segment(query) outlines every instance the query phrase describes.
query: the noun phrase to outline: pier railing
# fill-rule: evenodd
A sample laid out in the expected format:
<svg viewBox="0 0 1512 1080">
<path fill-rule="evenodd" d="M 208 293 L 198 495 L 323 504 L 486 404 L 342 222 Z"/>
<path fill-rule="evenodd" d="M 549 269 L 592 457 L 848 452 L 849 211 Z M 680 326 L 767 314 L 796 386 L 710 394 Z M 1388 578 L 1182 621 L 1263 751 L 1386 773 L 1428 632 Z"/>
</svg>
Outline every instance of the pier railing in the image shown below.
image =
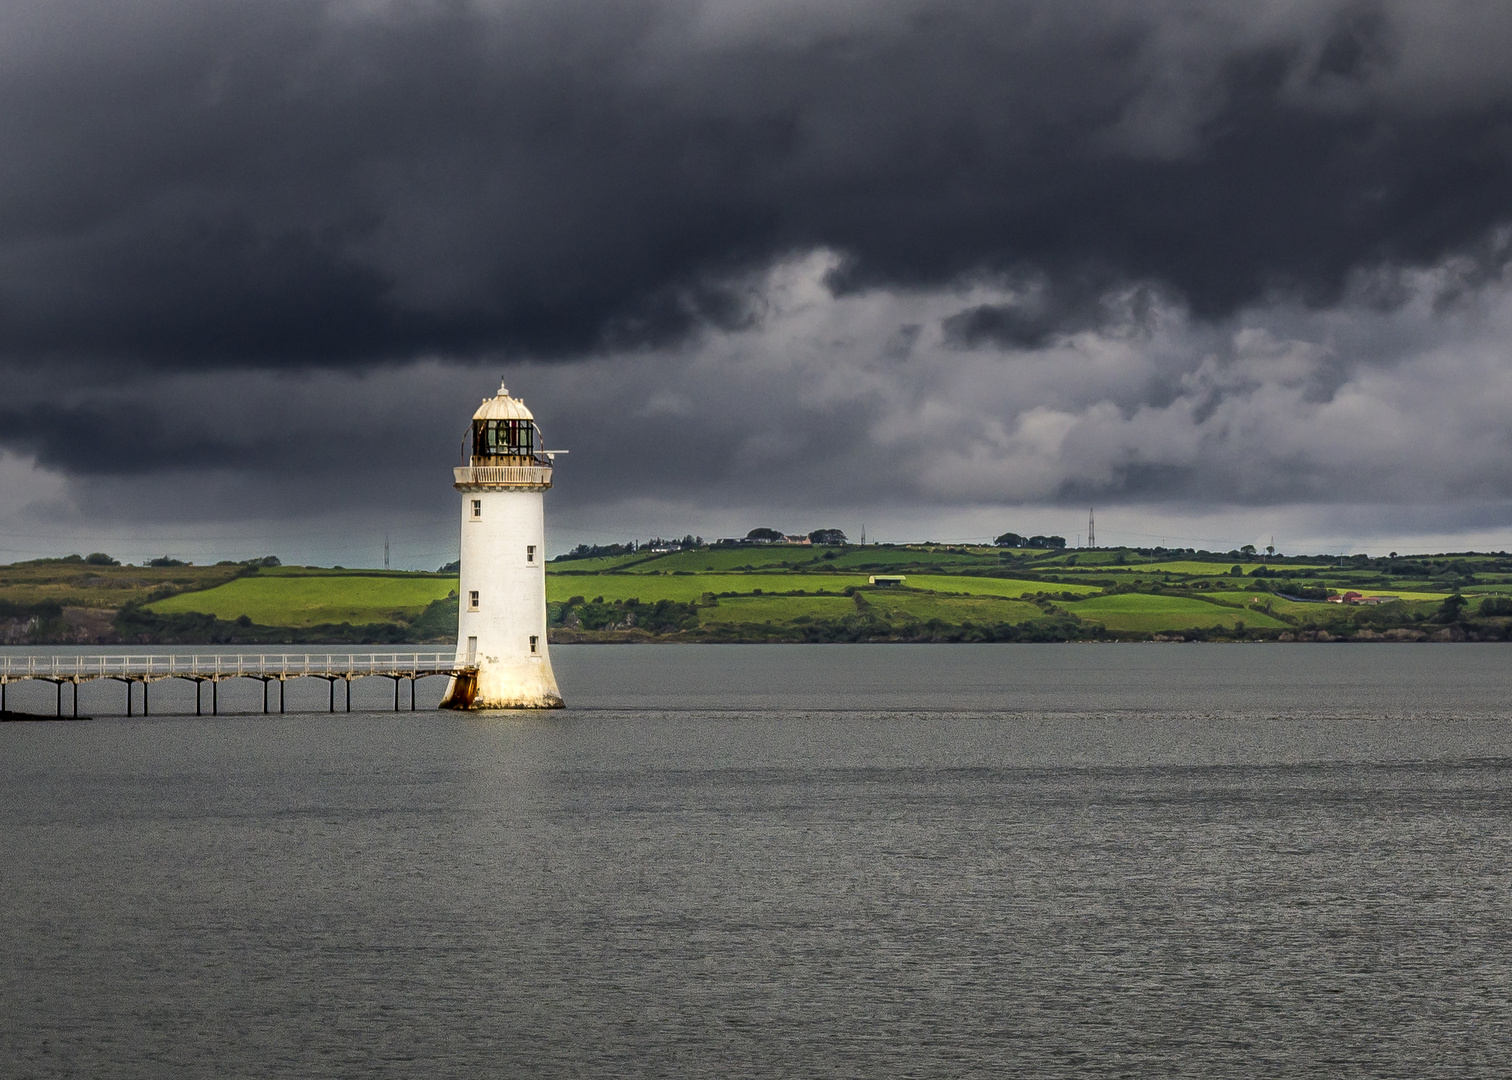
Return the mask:
<svg viewBox="0 0 1512 1080">
<path fill-rule="evenodd" d="M 162 654 L 7 656 L 0 660 L 0 675 L 12 679 L 69 679 L 120 678 L 137 680 L 181 677 L 209 679 L 239 677 L 356 677 L 368 675 L 455 674 L 471 665 L 458 662 L 455 651 L 309 654 L 278 653 L 256 654 Z"/>
<path fill-rule="evenodd" d="M 248 678 L 263 682 L 262 710 L 270 712 L 269 688 L 275 683 L 278 688 L 278 712 L 284 712 L 284 688 L 287 681 L 310 677 L 329 682 L 328 709 L 336 712 L 336 683 L 344 683 L 344 710 L 351 711 L 351 680 L 363 677 L 389 678 L 394 684 L 393 708 L 401 708 L 400 684 L 407 679 L 410 684 L 410 710 L 415 709 L 415 683 L 429 676 L 458 676 L 477 670 L 473 659 L 458 660 L 455 652 L 388 652 L 318 653 L 96 654 L 0 656 L 0 715 L 5 715 L 7 685 L 31 679 L 57 684 L 56 716 L 63 717 L 63 686 L 72 685 L 74 717 L 78 715 L 78 688 L 81 683 L 105 678 L 126 683 L 126 715 L 133 715 L 133 685 L 141 683 L 141 707 L 144 715 L 149 711 L 149 684 L 178 678 L 195 684 L 195 713 L 202 714 L 202 684 L 210 683 L 210 712 L 218 714 L 218 684 L 229 679 Z"/>
</svg>

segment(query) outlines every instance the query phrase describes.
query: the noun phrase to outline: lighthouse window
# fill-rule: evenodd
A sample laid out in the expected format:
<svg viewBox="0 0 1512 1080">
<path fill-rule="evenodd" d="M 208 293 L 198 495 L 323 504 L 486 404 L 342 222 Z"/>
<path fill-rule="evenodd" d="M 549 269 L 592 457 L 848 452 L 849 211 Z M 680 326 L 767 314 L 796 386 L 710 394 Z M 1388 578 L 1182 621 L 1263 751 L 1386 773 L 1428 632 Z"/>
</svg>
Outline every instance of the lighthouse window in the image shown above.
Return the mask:
<svg viewBox="0 0 1512 1080">
<path fill-rule="evenodd" d="M 527 563 L 533 563 L 535 555 L 535 545 L 527 545 L 526 551 L 527 553 Z"/>
<path fill-rule="evenodd" d="M 526 420 L 480 420 L 474 422 L 473 443 L 474 456 L 529 456 L 534 453 L 535 429 L 533 422 Z"/>
<path fill-rule="evenodd" d="M 472 517 L 475 519 L 481 518 L 482 503 L 480 499 L 475 499 L 471 501 L 471 509 Z"/>
<path fill-rule="evenodd" d="M 529 639 L 530 645 L 530 650 L 532 654 L 537 653 L 538 649 L 538 636 L 532 634 Z"/>
<path fill-rule="evenodd" d="M 479 610 L 479 591 L 469 591 L 469 610 Z"/>
</svg>

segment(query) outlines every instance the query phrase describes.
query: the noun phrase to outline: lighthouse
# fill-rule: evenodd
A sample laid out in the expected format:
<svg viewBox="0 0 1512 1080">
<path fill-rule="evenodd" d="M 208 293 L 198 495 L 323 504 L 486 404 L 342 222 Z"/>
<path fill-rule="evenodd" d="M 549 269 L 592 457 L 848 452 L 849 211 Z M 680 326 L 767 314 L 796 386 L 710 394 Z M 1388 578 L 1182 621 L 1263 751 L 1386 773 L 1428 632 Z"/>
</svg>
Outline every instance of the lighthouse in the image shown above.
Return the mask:
<svg viewBox="0 0 1512 1080">
<path fill-rule="evenodd" d="M 496 396 L 485 399 L 473 417 L 469 432 L 470 454 L 466 464 L 454 469 L 454 486 L 461 495 L 461 535 L 457 662 L 460 673 L 451 679 L 441 707 L 457 709 L 511 709 L 564 707 L 548 657 L 543 495 L 552 485 L 553 453 L 547 452 L 532 413 L 501 384 Z"/>
</svg>

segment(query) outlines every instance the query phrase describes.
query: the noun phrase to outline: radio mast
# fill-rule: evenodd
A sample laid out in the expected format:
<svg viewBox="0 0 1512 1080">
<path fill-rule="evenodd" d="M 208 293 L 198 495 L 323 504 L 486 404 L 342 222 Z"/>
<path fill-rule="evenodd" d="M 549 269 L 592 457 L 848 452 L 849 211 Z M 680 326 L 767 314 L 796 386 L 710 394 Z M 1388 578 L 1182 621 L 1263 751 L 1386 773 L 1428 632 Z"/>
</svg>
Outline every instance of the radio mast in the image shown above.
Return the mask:
<svg viewBox="0 0 1512 1080">
<path fill-rule="evenodd" d="M 1095 521 L 1093 508 L 1089 508 L 1088 541 L 1088 547 L 1092 549 L 1096 549 L 1095 528 Z"/>
</svg>

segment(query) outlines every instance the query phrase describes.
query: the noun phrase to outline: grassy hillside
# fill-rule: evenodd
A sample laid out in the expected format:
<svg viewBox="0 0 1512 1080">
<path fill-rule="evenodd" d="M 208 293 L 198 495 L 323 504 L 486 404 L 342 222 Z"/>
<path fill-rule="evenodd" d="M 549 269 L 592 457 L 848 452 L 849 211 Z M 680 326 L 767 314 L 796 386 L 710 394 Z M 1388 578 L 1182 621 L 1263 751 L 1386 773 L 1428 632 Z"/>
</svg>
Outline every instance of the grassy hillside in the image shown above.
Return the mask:
<svg viewBox="0 0 1512 1080">
<path fill-rule="evenodd" d="M 556 640 L 941 640 L 1068 640 L 1096 638 L 1508 639 L 1512 586 L 1512 556 L 1471 554 L 1335 561 L 1301 558 L 1264 560 L 1228 553 L 1109 550 L 1072 552 L 929 545 L 838 547 L 772 545 L 716 548 L 657 555 L 644 552 L 551 562 L 546 569 L 550 618 Z M 143 568 L 82 565 L 77 559 L 0 567 L 0 641 L 277 642 L 444 641 L 456 633 L 455 575 L 252 565 Z M 1327 594 L 1349 591 L 1397 598 L 1375 607 L 1322 603 Z M 907 586 L 886 589 L 866 584 L 875 573 L 903 574 Z"/>
<path fill-rule="evenodd" d="M 925 624 L 934 619 L 949 625 L 976 624 L 1021 623 L 1042 616 L 1042 610 L 1034 604 L 994 597 L 977 597 L 958 595 L 946 596 L 890 591 L 885 593 L 871 592 L 865 594 L 865 600 L 880 617 L 896 622 L 909 620 Z"/>
<path fill-rule="evenodd" d="M 326 624 L 363 624 L 413 621 L 432 603 L 456 592 L 456 579 L 449 576 L 409 574 L 351 574 L 324 575 L 279 573 L 241 578 L 203 592 L 182 594 L 147 605 L 147 610 L 164 615 L 197 612 L 233 622 L 244 615 L 254 623 L 272 626 L 305 627 Z"/>
<path fill-rule="evenodd" d="M 741 594 L 827 591 L 840 594 L 846 587 L 865 587 L 867 576 L 832 574 L 807 575 L 763 572 L 747 574 L 734 573 L 655 575 L 629 573 L 614 575 L 547 575 L 547 600 L 564 601 L 573 596 L 605 599 L 609 601 L 635 599 L 648 601 L 669 600 L 687 603 L 699 600 L 704 593 L 730 593 Z"/>
<path fill-rule="evenodd" d="M 142 567 L 97 565 L 59 560 L 40 560 L 32 562 L 0 566 L 0 598 L 14 605 L 53 604 L 95 609 L 114 609 L 133 601 L 139 602 L 190 590 L 203 590 L 231 580 L 247 569 L 240 565 L 201 567 Z"/>
<path fill-rule="evenodd" d="M 906 574 L 908 587 L 939 592 L 1017 598 L 1042 592 L 1090 595 L 1100 591 L 1099 587 L 1091 585 L 1004 578 L 982 578 L 963 575 L 948 575 Z"/>
<path fill-rule="evenodd" d="M 1154 634 L 1170 630 L 1229 628 L 1242 621 L 1246 627 L 1285 629 L 1287 623 L 1256 610 L 1243 610 L 1202 600 L 1177 596 L 1130 593 L 1120 595 L 1100 596 L 1066 605 L 1067 609 L 1081 618 L 1097 622 L 1111 630 Z"/>
<path fill-rule="evenodd" d="M 772 623 L 792 625 L 817 619 L 840 619 L 855 613 L 856 605 L 852 597 L 763 597 L 726 598 L 699 613 L 700 624 L 705 625 Z"/>
</svg>

